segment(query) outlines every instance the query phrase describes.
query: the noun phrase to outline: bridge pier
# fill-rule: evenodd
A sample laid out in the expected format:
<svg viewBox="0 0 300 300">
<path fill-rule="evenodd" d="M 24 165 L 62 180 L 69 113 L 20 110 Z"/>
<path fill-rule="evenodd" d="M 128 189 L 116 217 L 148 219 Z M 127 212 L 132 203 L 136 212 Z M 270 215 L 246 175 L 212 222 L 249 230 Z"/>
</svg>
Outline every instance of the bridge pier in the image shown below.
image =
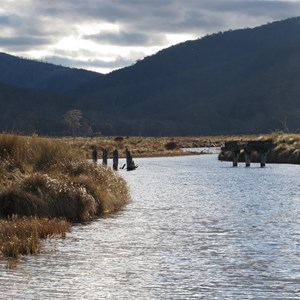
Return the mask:
<svg viewBox="0 0 300 300">
<path fill-rule="evenodd" d="M 237 150 L 233 152 L 233 167 L 237 167 L 238 165 L 239 153 L 240 155 L 240 150 Z"/>
<path fill-rule="evenodd" d="M 244 149 L 245 161 L 246 167 L 250 167 L 251 162 L 250 159 L 251 151 L 245 147 Z"/>
<path fill-rule="evenodd" d="M 269 150 L 270 150 L 274 147 L 273 142 L 272 140 L 258 140 L 256 141 L 250 141 L 246 143 L 240 143 L 236 141 L 230 141 L 226 142 L 224 147 L 222 147 L 222 151 L 227 152 L 231 152 L 232 154 L 233 163 L 233 167 L 237 167 L 240 150 L 243 149 L 244 151 L 246 167 L 250 167 L 250 163 L 251 163 L 250 159 L 252 151 L 258 152 L 260 157 L 260 165 L 261 167 L 265 167 L 267 158 L 267 154 Z"/>
<path fill-rule="evenodd" d="M 267 156 L 267 152 L 260 152 L 260 165 L 261 167 L 265 167 L 266 163 Z"/>
</svg>

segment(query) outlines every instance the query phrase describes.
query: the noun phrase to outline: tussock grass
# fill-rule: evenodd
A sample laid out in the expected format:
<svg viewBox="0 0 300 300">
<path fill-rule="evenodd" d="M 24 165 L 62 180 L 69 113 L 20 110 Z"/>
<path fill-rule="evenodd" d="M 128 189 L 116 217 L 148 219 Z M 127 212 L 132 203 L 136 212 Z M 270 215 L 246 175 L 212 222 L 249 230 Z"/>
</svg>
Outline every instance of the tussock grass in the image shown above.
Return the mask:
<svg viewBox="0 0 300 300">
<path fill-rule="evenodd" d="M 70 223 L 62 219 L 30 218 L 18 218 L 14 216 L 5 220 L 0 220 L 0 252 L 5 257 L 9 257 L 16 258 L 20 255 L 33 254 L 39 253 L 41 249 L 40 239 L 45 239 L 57 235 L 64 237 L 66 232 L 70 232 L 71 228 Z"/>
<path fill-rule="evenodd" d="M 268 155 L 268 161 L 270 162 L 287 163 L 296 164 L 300 164 L 300 134 L 289 134 L 278 132 L 272 134 L 272 138 L 276 146 L 275 147 Z"/>
<path fill-rule="evenodd" d="M 71 222 L 83 222 L 91 220 L 105 213 L 115 212 L 128 202 L 129 196 L 127 186 L 123 179 L 110 169 L 87 163 L 77 150 L 66 142 L 58 140 L 35 137 L 27 137 L 12 135 L 0 135 L 0 173 L 5 174 L 0 180 L 0 218 L 12 215 L 25 216 L 38 216 L 52 218 L 65 218 Z"/>
<path fill-rule="evenodd" d="M 63 234 L 70 229 L 70 222 L 86 222 L 105 214 L 114 212 L 122 208 L 129 200 L 128 188 L 124 180 L 111 169 L 87 163 L 81 152 L 65 141 L 55 139 L 41 138 L 36 136 L 30 137 L 6 134 L 0 134 L 0 214 L 0 253 L 5 256 L 16 257 L 20 254 L 36 254 L 40 248 L 39 239 L 57 234 Z"/>
</svg>

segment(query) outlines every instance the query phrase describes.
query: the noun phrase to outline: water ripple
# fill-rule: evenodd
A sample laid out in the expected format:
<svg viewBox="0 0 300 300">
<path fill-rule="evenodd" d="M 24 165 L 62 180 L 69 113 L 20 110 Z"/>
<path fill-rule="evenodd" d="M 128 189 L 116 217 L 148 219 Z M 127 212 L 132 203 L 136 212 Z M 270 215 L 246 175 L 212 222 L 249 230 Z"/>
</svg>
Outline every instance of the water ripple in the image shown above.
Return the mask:
<svg viewBox="0 0 300 300">
<path fill-rule="evenodd" d="M 197 157 L 163 158 L 135 159 L 140 168 L 133 172 L 121 172 L 129 184 L 134 200 L 122 211 L 115 216 L 101 219 L 86 225 L 77 225 L 65 240 L 50 240 L 45 242 L 45 253 L 35 257 L 23 257 L 16 270 L 5 270 L 4 263 L 0 263 L 1 272 L 0 276 L 1 284 L 0 299 L 268 299 L 298 299 L 300 292 L 300 200 L 299 187 L 300 167 L 289 165 L 268 165 L 264 170 L 257 166 L 232 168 L 230 163 L 218 162 L 215 155 Z"/>
</svg>

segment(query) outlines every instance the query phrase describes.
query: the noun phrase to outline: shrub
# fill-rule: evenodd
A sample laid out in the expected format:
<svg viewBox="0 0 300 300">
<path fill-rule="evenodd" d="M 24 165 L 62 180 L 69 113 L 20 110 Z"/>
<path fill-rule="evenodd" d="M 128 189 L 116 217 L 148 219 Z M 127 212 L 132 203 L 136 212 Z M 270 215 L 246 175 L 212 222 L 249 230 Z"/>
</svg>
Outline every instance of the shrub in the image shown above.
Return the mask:
<svg viewBox="0 0 300 300">
<path fill-rule="evenodd" d="M 172 141 L 169 142 L 165 144 L 165 149 L 168 150 L 175 150 L 179 148 L 176 142 Z"/>
</svg>

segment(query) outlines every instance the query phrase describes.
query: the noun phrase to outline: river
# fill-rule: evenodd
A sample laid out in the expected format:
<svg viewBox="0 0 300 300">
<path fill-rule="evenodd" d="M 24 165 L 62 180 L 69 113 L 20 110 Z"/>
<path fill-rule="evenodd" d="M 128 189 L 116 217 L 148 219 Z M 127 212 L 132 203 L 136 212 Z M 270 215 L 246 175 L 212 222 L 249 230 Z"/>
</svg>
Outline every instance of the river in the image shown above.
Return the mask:
<svg viewBox="0 0 300 300">
<path fill-rule="evenodd" d="M 37 256 L 22 257 L 15 269 L 5 270 L 5 262 L 0 262 L 0 299 L 183 299 L 300 299 L 300 166 L 273 164 L 261 169 L 257 163 L 246 169 L 242 163 L 236 168 L 231 167 L 232 162 L 219 162 L 216 155 L 202 155 L 170 158 L 148 158 L 134 159 L 139 166 L 137 170 L 131 172 L 119 171 L 128 183 L 133 199 L 122 211 L 111 217 L 103 218 L 88 224 L 75 225 L 65 240 L 53 239 L 45 242 L 44 252 Z"/>
</svg>

